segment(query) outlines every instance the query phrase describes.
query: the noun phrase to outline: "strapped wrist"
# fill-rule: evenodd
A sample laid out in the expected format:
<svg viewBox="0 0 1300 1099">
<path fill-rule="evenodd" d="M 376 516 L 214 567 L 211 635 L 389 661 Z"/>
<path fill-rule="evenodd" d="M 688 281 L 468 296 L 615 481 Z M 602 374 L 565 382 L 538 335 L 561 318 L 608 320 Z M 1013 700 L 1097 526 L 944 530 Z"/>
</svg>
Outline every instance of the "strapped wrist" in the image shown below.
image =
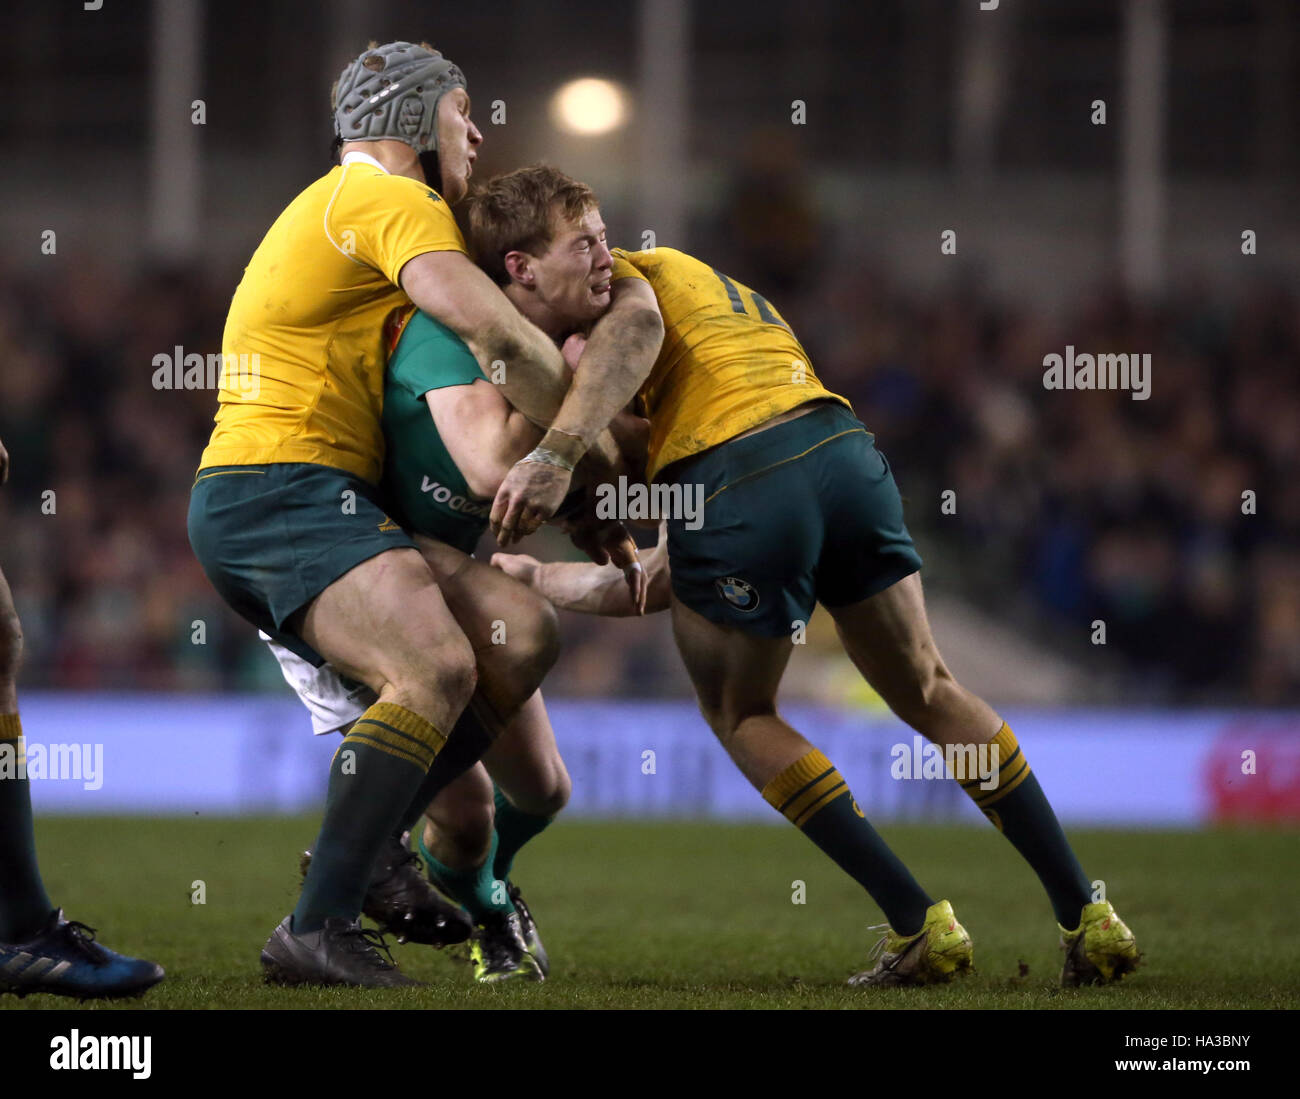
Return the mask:
<svg viewBox="0 0 1300 1099">
<path fill-rule="evenodd" d="M 588 448 L 580 435 L 551 428 L 545 434 L 538 447 L 560 456 L 568 463 L 571 470 L 584 457 Z"/>
<path fill-rule="evenodd" d="M 574 469 L 574 463 L 569 461 L 566 457 L 544 446 L 540 445 L 520 460 L 520 463 L 529 463 L 544 464 L 556 467 L 572 473 Z"/>
</svg>

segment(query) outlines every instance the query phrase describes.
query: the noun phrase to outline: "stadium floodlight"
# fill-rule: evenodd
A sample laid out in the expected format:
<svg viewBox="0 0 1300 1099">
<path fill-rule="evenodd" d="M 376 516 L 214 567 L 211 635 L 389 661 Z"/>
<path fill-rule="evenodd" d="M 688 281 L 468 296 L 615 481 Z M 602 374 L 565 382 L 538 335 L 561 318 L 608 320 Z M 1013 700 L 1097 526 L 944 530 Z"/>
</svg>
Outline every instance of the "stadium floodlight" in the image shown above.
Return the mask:
<svg viewBox="0 0 1300 1099">
<path fill-rule="evenodd" d="M 553 122 L 564 132 L 585 136 L 597 136 L 609 133 L 623 126 L 630 115 L 628 94 L 620 83 L 601 78 L 587 77 L 568 81 L 557 90 L 551 100 L 550 110 Z"/>
</svg>

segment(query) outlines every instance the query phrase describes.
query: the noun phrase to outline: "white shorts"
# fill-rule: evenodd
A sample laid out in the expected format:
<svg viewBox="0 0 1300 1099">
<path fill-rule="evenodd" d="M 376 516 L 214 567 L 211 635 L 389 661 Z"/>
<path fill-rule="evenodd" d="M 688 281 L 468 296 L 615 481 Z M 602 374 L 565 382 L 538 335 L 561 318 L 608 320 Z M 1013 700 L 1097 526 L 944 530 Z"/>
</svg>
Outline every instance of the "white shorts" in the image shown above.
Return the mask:
<svg viewBox="0 0 1300 1099">
<path fill-rule="evenodd" d="M 338 673 L 327 664 L 315 668 L 306 660 L 273 641 L 266 633 L 259 631 L 259 637 L 266 642 L 278 661 L 285 679 L 310 713 L 315 736 L 338 731 L 361 717 L 377 700 L 375 693 L 364 685 L 349 686 Z"/>
</svg>

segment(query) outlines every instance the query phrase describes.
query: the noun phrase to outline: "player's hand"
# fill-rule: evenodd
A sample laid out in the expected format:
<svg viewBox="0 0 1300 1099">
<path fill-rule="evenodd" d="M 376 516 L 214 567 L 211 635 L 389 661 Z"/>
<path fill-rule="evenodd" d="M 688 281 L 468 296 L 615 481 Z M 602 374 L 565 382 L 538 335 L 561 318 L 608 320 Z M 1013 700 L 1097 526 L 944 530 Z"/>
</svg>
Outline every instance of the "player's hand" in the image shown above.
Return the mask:
<svg viewBox="0 0 1300 1099">
<path fill-rule="evenodd" d="M 636 545 L 623 523 L 616 520 L 601 520 L 589 515 L 565 526 L 573 543 L 598 565 L 613 564 L 622 570 L 633 605 L 639 615 L 644 614 L 648 590 L 648 577 L 640 560 Z"/>
<path fill-rule="evenodd" d="M 499 552 L 493 554 L 490 560 L 490 564 L 515 579 L 530 587 L 534 586 L 536 575 L 541 563 L 538 559 L 525 554 L 508 554 Z"/>
<path fill-rule="evenodd" d="M 602 528 L 605 524 L 589 515 L 561 525 L 575 546 L 595 563 L 602 566 L 609 563 L 609 555 L 602 545 Z"/>
<path fill-rule="evenodd" d="M 558 466 L 540 462 L 520 461 L 513 466 L 500 486 L 493 503 L 489 519 L 492 532 L 501 547 L 505 548 L 534 532 L 558 510 L 569 490 L 572 473 Z"/>
<path fill-rule="evenodd" d="M 622 569 L 631 599 L 638 615 L 645 615 L 648 590 L 648 576 L 640 560 L 637 546 L 625 528 L 619 522 L 617 534 L 611 534 L 604 544 L 609 554 L 610 561 Z"/>
<path fill-rule="evenodd" d="M 571 370 L 576 372 L 587 341 L 586 336 L 580 333 L 574 333 L 566 339 L 561 349 L 564 360 Z"/>
<path fill-rule="evenodd" d="M 7 482 L 9 467 L 9 460 L 7 452 L 2 442 L 0 442 L 0 486 Z"/>
</svg>

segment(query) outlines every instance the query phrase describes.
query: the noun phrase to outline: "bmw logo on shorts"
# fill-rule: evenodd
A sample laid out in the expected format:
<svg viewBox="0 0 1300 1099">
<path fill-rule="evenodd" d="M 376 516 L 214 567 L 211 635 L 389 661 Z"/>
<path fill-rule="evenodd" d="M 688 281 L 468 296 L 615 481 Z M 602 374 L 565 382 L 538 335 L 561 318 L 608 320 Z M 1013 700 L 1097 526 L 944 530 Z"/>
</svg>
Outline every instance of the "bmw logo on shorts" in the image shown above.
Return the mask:
<svg viewBox="0 0 1300 1099">
<path fill-rule="evenodd" d="M 715 580 L 715 585 L 719 595 L 738 610 L 747 612 L 755 610 L 759 604 L 759 595 L 756 589 L 745 580 L 734 577 L 726 577 Z"/>
</svg>

